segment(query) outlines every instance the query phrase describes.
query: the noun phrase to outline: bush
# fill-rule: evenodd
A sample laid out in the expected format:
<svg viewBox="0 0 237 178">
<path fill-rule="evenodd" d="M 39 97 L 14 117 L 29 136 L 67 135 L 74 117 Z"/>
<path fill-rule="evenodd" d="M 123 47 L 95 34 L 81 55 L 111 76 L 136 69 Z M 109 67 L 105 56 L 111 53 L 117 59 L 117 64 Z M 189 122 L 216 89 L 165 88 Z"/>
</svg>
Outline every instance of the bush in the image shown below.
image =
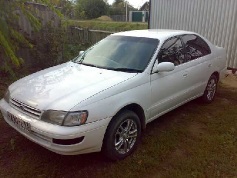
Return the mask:
<svg viewBox="0 0 237 178">
<path fill-rule="evenodd" d="M 44 68 L 56 65 L 57 64 L 63 62 L 62 52 L 63 48 L 64 38 L 64 31 L 60 29 L 54 29 L 50 27 L 46 27 L 48 28 L 43 28 L 41 31 L 36 34 L 35 35 L 32 44 L 34 44 L 34 47 L 31 52 L 32 58 L 31 64 L 35 67 Z"/>
</svg>

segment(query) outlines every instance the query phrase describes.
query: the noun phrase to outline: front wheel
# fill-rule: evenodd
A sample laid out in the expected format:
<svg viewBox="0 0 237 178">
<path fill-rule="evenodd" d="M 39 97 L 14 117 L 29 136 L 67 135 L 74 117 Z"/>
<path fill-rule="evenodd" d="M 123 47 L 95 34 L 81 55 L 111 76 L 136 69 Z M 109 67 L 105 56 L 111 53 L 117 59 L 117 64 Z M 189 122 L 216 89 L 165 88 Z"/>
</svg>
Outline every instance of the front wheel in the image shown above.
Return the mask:
<svg viewBox="0 0 237 178">
<path fill-rule="evenodd" d="M 140 121 L 138 117 L 134 112 L 127 110 L 125 110 L 113 118 L 110 124 L 109 125 L 105 135 L 103 146 L 103 151 L 105 155 L 106 156 L 110 159 L 115 160 L 119 160 L 123 159 L 132 153 L 135 149 L 140 139 L 141 135 L 141 126 Z"/>
<path fill-rule="evenodd" d="M 217 77 L 214 75 L 213 75 L 209 78 L 208 83 L 204 92 L 203 96 L 200 98 L 206 103 L 211 103 L 214 99 L 216 93 L 218 80 L 217 81 Z"/>
</svg>

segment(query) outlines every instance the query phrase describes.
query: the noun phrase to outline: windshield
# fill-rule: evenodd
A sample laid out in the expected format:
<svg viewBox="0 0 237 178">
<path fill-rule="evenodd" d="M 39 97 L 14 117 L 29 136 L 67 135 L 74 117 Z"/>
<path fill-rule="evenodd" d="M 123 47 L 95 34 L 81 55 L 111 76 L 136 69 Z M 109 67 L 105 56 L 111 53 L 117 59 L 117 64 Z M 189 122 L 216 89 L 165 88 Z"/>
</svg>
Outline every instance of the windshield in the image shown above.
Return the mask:
<svg viewBox="0 0 237 178">
<path fill-rule="evenodd" d="M 144 71 L 155 51 L 158 45 L 158 39 L 154 39 L 141 37 L 115 36 L 109 36 L 93 46 L 86 51 L 81 55 L 74 59 L 74 62 L 90 66 L 112 70 L 122 71 L 129 72 L 140 72 Z"/>
</svg>

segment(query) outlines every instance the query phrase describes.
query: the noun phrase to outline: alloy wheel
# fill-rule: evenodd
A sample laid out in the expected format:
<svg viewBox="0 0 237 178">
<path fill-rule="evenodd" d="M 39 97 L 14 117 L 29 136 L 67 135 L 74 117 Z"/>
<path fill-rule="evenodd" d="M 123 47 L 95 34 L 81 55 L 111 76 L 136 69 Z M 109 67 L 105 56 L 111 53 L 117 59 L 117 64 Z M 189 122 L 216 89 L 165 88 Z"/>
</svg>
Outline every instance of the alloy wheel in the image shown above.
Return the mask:
<svg viewBox="0 0 237 178">
<path fill-rule="evenodd" d="M 133 147 L 136 141 L 137 137 L 138 130 L 137 129 L 137 125 L 135 121 L 131 119 L 128 119 L 126 120 L 120 124 L 115 134 L 115 138 L 114 142 L 115 150 L 120 154 L 125 154 L 129 152 Z"/>
</svg>

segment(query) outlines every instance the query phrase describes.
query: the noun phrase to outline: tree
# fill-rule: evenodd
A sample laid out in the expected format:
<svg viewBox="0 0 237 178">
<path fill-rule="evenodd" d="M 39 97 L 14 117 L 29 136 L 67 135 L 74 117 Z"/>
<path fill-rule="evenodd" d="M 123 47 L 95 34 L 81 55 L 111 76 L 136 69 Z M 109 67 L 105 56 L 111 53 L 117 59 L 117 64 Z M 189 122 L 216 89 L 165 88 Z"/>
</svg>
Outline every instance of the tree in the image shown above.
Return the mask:
<svg viewBox="0 0 237 178">
<path fill-rule="evenodd" d="M 112 15 L 125 15 L 126 10 L 125 8 L 125 1 L 123 0 L 115 0 L 112 5 L 109 9 L 109 14 Z M 126 3 L 128 3 L 128 11 L 133 11 L 138 9 L 135 8 L 127 2 Z"/>
<path fill-rule="evenodd" d="M 113 4 L 113 6 L 116 6 L 122 3 L 124 3 L 124 0 L 115 0 Z"/>
<path fill-rule="evenodd" d="M 10 0 L 6 1 L 0 0 L 0 60 L 0 71 L 4 71 L 9 72 L 13 75 L 14 73 L 12 69 L 14 67 L 18 67 L 23 63 L 23 59 L 20 58 L 17 54 L 17 50 L 18 50 L 20 46 L 26 46 L 31 48 L 34 46 L 32 46 L 24 35 L 24 32 L 21 32 L 19 28 L 19 18 L 22 14 L 25 18 L 27 18 L 34 30 L 38 31 L 41 27 L 41 24 L 39 20 L 34 13 L 34 9 L 29 6 L 26 5 L 27 0 Z M 49 2 L 48 0 L 38 0 L 38 4 L 40 2 L 45 4 L 51 9 L 59 14 L 53 7 Z"/>
<path fill-rule="evenodd" d="M 73 14 L 74 10 L 74 5 L 71 1 L 67 0 L 61 0 L 61 2 L 60 6 L 62 9 L 61 8 L 61 13 L 65 16 L 71 18 L 72 17 L 74 13 Z"/>
<path fill-rule="evenodd" d="M 105 1 L 101 0 L 78 0 L 77 3 L 77 13 L 82 14 L 84 14 L 86 17 L 87 18 L 91 19 L 100 17 L 102 15 L 108 14 L 107 13 L 108 6 Z"/>
<path fill-rule="evenodd" d="M 70 18 L 73 14 L 74 8 L 74 3 L 70 0 L 50 0 L 50 3 L 55 6 L 60 9 L 61 13 L 65 16 Z"/>
</svg>

